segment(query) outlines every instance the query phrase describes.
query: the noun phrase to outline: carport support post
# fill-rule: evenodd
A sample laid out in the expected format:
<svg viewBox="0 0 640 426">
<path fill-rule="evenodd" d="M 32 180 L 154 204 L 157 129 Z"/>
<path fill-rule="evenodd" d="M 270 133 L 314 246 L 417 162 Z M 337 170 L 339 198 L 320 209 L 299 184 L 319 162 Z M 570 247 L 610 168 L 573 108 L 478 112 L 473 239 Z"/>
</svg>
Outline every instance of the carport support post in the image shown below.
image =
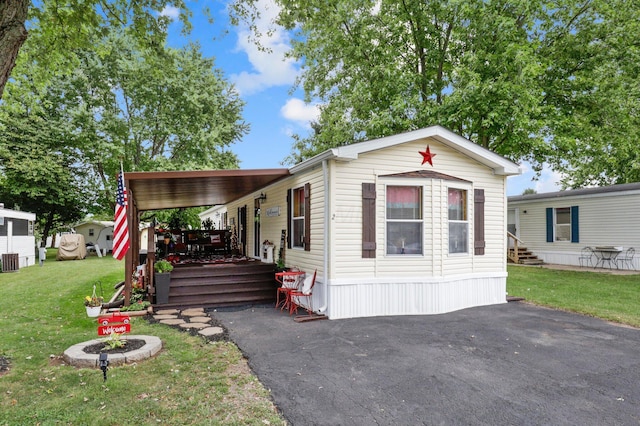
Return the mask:
<svg viewBox="0 0 640 426">
<path fill-rule="evenodd" d="M 128 208 L 127 209 L 127 222 L 129 234 L 130 246 L 125 257 L 125 269 L 124 302 L 124 306 L 129 306 L 132 286 L 132 275 L 135 267 L 134 262 L 136 259 L 139 248 L 138 215 L 134 195 L 130 188 L 129 181 L 125 176 L 125 187 L 127 187 Z"/>
</svg>

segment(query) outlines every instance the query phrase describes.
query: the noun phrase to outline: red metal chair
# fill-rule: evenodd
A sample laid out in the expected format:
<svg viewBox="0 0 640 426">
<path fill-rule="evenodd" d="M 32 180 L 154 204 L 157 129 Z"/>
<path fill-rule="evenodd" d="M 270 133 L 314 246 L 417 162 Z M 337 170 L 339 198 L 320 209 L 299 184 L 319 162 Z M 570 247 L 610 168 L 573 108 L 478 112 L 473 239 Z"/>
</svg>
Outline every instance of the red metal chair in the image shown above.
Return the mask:
<svg viewBox="0 0 640 426">
<path fill-rule="evenodd" d="M 305 274 L 301 271 L 287 271 L 285 272 L 279 272 L 275 274 L 276 281 L 282 285 L 277 288 L 277 298 L 275 308 L 281 307 L 279 309 L 290 311 L 291 309 L 291 292 L 298 289 L 301 277 Z"/>
<path fill-rule="evenodd" d="M 297 313 L 298 306 L 304 308 L 309 314 L 309 315 L 313 314 L 312 298 L 313 288 L 315 284 L 317 273 L 317 269 L 312 276 L 305 279 L 303 284 L 301 288 L 293 290 L 289 293 L 290 300 L 290 304 L 289 313 L 292 314 L 293 312 Z M 303 305 L 300 301 L 301 298 L 307 298 L 307 303 Z"/>
</svg>

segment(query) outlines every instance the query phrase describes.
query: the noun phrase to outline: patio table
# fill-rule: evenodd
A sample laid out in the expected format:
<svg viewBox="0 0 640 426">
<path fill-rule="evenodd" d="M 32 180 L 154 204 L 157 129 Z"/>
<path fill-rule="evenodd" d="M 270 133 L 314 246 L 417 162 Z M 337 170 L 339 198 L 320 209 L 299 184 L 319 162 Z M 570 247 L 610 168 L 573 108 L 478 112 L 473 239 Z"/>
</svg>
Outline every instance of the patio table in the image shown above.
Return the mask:
<svg viewBox="0 0 640 426">
<path fill-rule="evenodd" d="M 606 263 L 611 270 L 613 265 L 614 265 L 618 268 L 616 260 L 619 255 L 622 251 L 622 249 L 618 247 L 610 246 L 601 246 L 599 247 L 594 247 L 593 251 L 596 256 L 597 260 L 594 269 L 600 265 L 601 268 L 604 268 Z"/>
</svg>

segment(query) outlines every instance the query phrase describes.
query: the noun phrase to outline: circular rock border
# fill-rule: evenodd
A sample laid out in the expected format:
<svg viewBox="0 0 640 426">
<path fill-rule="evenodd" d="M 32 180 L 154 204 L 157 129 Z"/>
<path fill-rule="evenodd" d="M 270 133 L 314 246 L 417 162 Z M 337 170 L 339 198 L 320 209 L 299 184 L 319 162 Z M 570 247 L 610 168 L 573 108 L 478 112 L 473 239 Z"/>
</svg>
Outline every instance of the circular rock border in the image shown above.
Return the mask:
<svg viewBox="0 0 640 426">
<path fill-rule="evenodd" d="M 162 346 L 162 342 L 158 337 L 145 335 L 128 335 L 125 339 L 136 339 L 145 341 L 145 345 L 139 349 L 128 352 L 108 354 L 109 366 L 115 366 L 144 360 L 153 356 L 161 350 Z M 99 354 L 89 354 L 84 352 L 84 348 L 105 341 L 102 339 L 95 339 L 74 345 L 67 349 L 63 354 L 63 359 L 70 365 L 78 367 L 93 368 L 99 368 Z"/>
</svg>

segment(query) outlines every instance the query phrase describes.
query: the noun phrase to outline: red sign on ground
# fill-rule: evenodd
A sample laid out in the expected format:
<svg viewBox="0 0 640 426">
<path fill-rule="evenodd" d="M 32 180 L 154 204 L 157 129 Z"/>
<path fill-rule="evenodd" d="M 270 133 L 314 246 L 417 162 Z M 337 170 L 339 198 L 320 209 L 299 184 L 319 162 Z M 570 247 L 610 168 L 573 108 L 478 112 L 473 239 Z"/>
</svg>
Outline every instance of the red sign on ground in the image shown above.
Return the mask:
<svg viewBox="0 0 640 426">
<path fill-rule="evenodd" d="M 115 324 L 117 325 L 99 326 L 98 329 L 98 336 L 107 336 L 113 333 L 121 334 L 130 332 L 130 324 Z"/>
<path fill-rule="evenodd" d="M 129 333 L 131 329 L 130 321 L 130 317 L 128 315 L 113 314 L 106 316 L 100 316 L 98 319 L 98 336 L 107 336 L 116 333 L 120 334 L 125 333 Z"/>
</svg>

